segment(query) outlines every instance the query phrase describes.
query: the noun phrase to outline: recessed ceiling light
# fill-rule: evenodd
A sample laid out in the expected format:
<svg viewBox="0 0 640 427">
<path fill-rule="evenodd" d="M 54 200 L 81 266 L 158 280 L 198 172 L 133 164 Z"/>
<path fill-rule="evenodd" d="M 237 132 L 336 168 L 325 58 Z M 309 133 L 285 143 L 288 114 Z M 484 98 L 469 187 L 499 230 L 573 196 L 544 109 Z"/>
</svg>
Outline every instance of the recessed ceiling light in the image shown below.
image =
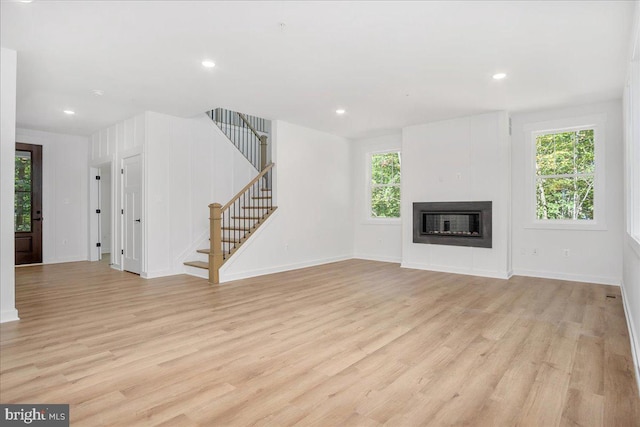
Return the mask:
<svg viewBox="0 0 640 427">
<path fill-rule="evenodd" d="M 211 68 L 215 67 L 215 63 L 213 61 L 209 60 L 203 60 L 202 62 L 202 66 L 204 66 L 206 68 Z"/>
<path fill-rule="evenodd" d="M 346 113 L 346 110 L 344 109 L 337 109 L 335 112 L 337 113 L 335 114 L 342 115 Z"/>
<path fill-rule="evenodd" d="M 100 96 L 104 95 L 104 91 L 99 89 L 96 89 L 92 90 L 92 93 L 96 96 Z"/>
<path fill-rule="evenodd" d="M 500 80 L 505 78 L 507 76 L 506 73 L 497 73 L 493 75 L 492 78 L 496 80 Z"/>
<path fill-rule="evenodd" d="M 18 0 L 22 3 L 30 3 L 34 0 Z"/>
<path fill-rule="evenodd" d="M 75 115 L 75 112 L 71 110 L 64 110 L 63 112 L 68 115 Z"/>
</svg>

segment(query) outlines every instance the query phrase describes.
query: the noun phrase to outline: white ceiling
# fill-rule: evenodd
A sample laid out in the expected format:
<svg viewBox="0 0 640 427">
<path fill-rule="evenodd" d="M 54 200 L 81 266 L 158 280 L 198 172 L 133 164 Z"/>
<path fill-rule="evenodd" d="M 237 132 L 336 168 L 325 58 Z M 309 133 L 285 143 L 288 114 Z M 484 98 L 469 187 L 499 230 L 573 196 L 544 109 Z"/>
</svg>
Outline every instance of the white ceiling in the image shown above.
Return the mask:
<svg viewBox="0 0 640 427">
<path fill-rule="evenodd" d="M 225 107 L 273 119 L 279 119 L 351 138 L 390 133 L 408 125 L 497 110 L 521 111 L 614 99 L 621 97 L 629 49 L 634 3 L 630 1 L 580 1 L 332 2 L 83 1 L 35 1 L 30 4 L 3 0 L 1 7 L 1 46 L 18 51 L 17 123 L 19 127 L 74 134 L 88 134 L 147 109 L 187 118 L 216 107 Z M 200 65 L 205 57 L 216 61 L 216 68 L 207 71 Z M 490 77 L 500 70 L 509 74 L 504 81 L 495 81 Z M 63 109 L 76 110 L 76 116 L 64 116 Z M 92 95 L 93 88 L 105 91 L 103 97 Z M 335 115 L 337 107 L 348 110 L 344 116 Z"/>
</svg>

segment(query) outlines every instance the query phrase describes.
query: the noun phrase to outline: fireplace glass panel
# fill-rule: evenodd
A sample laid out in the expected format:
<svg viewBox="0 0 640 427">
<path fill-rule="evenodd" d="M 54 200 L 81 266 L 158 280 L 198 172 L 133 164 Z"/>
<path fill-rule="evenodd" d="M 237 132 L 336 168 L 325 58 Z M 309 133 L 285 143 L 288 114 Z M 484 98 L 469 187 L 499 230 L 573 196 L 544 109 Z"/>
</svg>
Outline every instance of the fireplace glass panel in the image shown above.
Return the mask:
<svg viewBox="0 0 640 427">
<path fill-rule="evenodd" d="M 481 216 L 481 212 L 422 212 L 422 226 L 421 234 L 432 235 L 460 236 L 461 237 L 482 237 L 480 220 Z"/>
</svg>

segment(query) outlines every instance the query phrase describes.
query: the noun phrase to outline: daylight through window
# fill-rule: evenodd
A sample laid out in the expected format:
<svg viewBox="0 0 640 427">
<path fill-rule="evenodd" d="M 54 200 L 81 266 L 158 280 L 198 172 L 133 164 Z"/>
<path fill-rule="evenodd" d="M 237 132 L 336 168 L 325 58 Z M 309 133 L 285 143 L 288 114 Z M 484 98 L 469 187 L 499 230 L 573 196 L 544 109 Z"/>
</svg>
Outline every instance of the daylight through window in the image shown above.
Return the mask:
<svg viewBox="0 0 640 427">
<path fill-rule="evenodd" d="M 575 130 L 553 133 L 536 133 L 535 138 L 535 159 L 536 175 L 535 179 L 536 193 L 536 219 L 541 220 L 594 220 L 595 154 L 594 128 L 583 128 Z"/>
<path fill-rule="evenodd" d="M 400 218 L 400 193 L 401 171 L 401 157 L 399 152 L 388 152 L 386 153 L 375 153 L 371 155 L 370 164 L 371 177 L 370 186 L 370 216 L 373 218 Z"/>
</svg>

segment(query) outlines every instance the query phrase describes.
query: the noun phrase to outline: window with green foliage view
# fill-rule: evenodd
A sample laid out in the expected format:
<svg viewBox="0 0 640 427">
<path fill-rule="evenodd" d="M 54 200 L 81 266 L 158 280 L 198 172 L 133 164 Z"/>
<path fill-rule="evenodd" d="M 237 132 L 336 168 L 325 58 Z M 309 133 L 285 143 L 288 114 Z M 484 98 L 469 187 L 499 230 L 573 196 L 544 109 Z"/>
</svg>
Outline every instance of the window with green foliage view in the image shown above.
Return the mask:
<svg viewBox="0 0 640 427">
<path fill-rule="evenodd" d="M 15 162 L 15 187 L 14 210 L 14 223 L 16 232 L 31 232 L 32 184 L 32 164 L 31 153 L 27 151 L 16 151 Z"/>
<path fill-rule="evenodd" d="M 389 152 L 387 153 L 376 153 L 371 155 L 370 164 L 371 177 L 370 186 L 370 195 L 371 207 L 370 216 L 373 218 L 400 218 L 400 193 L 401 171 L 401 157 L 399 152 Z"/>
<path fill-rule="evenodd" d="M 535 157 L 536 175 L 535 179 L 536 193 L 536 219 L 541 220 L 594 220 L 594 212 L 595 149 L 594 136 L 594 130 L 589 128 L 563 132 L 537 134 L 535 138 Z"/>
</svg>

